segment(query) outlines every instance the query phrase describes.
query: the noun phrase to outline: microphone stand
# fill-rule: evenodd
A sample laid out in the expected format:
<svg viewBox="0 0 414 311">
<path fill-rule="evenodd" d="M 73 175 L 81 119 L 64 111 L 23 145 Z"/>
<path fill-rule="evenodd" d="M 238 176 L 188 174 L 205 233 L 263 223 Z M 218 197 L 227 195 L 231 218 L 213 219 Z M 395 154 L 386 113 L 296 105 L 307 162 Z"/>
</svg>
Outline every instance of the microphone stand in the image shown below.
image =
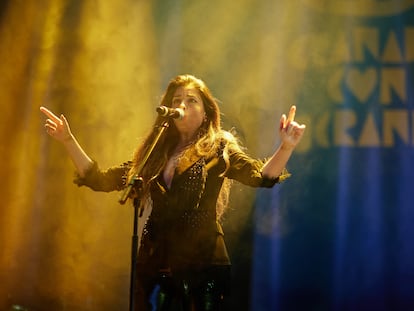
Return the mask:
<svg viewBox="0 0 414 311">
<path fill-rule="evenodd" d="M 134 209 L 133 230 L 131 250 L 131 264 L 130 281 L 129 304 L 129 311 L 133 311 L 135 307 L 135 299 L 134 295 L 136 284 L 136 266 L 138 250 L 138 217 L 142 216 L 141 200 L 143 184 L 143 178 L 140 176 L 147 162 L 159 140 L 165 131 L 169 126 L 168 120 L 163 120 L 161 125 L 155 126 L 158 128 L 158 132 L 143 158 L 142 162 L 140 163 L 136 173 L 131 179 L 127 187 L 122 194 L 119 200 L 119 204 L 124 204 L 128 198 L 134 195 L 133 204 Z"/>
</svg>

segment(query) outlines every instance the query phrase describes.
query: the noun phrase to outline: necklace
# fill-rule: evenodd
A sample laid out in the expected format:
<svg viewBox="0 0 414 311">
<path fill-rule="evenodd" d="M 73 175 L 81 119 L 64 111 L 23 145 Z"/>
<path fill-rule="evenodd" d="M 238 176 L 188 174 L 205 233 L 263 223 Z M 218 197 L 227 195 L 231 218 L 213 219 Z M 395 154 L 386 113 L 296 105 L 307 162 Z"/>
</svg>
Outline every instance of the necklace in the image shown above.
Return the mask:
<svg viewBox="0 0 414 311">
<path fill-rule="evenodd" d="M 176 148 L 172 157 L 173 163 L 174 163 L 174 167 L 178 167 L 177 166 L 180 160 L 183 156 L 186 151 L 193 143 L 194 142 L 190 142 L 182 146 Z"/>
</svg>

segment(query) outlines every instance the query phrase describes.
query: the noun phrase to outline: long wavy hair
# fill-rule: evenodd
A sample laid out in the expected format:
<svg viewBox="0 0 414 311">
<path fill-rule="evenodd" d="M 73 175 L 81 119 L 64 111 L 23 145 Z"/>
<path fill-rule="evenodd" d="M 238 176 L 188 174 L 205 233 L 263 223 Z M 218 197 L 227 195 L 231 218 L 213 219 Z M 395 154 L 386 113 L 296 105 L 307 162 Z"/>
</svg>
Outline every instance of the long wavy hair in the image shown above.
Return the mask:
<svg viewBox="0 0 414 311">
<path fill-rule="evenodd" d="M 209 89 L 203 81 L 191 75 L 186 74 L 177 76 L 170 81 L 161 99 L 160 106 L 172 107 L 172 99 L 177 88 L 182 87 L 197 89 L 203 102 L 206 118 L 198 130 L 197 139 L 194 144 L 195 151 L 199 157 L 215 157 L 219 148 L 223 148 L 223 157 L 226 163 L 226 170 L 229 166 L 227 150 L 231 147 L 233 149 L 240 149 L 238 142 L 233 135 L 229 132 L 222 130 L 221 126 L 220 111 L 216 100 Z M 159 140 L 140 175 L 144 180 L 144 194 L 148 192 L 147 186 L 152 179 L 160 174 L 179 141 L 179 133 L 173 122 L 169 122 L 169 125 Z M 153 128 L 140 146 L 135 150 L 131 169 L 128 175 L 129 179 L 136 174 L 145 156 L 158 132 L 158 127 L 166 121 L 164 117 L 158 116 L 155 121 Z M 229 179 L 225 178 L 216 206 L 216 213 L 219 220 L 228 204 L 228 200 L 231 183 Z"/>
</svg>

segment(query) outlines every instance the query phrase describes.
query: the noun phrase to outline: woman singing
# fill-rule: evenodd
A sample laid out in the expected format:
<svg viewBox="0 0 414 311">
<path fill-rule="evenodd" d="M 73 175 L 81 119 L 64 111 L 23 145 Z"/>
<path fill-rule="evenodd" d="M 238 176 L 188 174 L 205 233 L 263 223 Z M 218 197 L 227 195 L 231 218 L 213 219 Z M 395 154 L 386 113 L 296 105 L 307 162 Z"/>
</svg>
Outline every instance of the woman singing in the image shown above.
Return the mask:
<svg viewBox="0 0 414 311">
<path fill-rule="evenodd" d="M 253 187 L 271 187 L 286 178 L 285 167 L 293 151 L 303 136 L 306 127 L 294 121 L 296 108 L 292 106 L 288 114 L 281 117 L 279 129 L 281 144 L 267 162 L 252 158 L 243 152 L 234 136 L 221 128 L 219 106 L 203 81 L 191 75 L 180 75 L 171 80 L 162 98 L 160 105 L 180 111 L 184 117 L 175 119 L 158 116 L 152 131 L 137 149 L 132 161 L 103 171 L 83 150 L 71 132 L 68 122 L 62 114 L 60 118 L 44 107 L 39 108 L 48 117 L 45 127 L 48 134 L 63 144 L 75 165 L 78 176 L 75 183 L 89 187 L 96 191 L 107 191 L 122 190 L 138 172 L 138 168 L 157 134 L 158 126 L 168 120 L 169 125 L 158 142 L 139 175 L 143 180 L 142 196 L 148 199 L 142 201 L 152 205 L 152 211 L 144 226 L 137 261 L 137 272 L 135 300 L 136 310 L 171 310 L 196 311 L 219 310 L 228 291 L 230 272 L 230 260 L 226 250 L 220 218 L 226 206 L 231 181 L 235 180 Z"/>
</svg>

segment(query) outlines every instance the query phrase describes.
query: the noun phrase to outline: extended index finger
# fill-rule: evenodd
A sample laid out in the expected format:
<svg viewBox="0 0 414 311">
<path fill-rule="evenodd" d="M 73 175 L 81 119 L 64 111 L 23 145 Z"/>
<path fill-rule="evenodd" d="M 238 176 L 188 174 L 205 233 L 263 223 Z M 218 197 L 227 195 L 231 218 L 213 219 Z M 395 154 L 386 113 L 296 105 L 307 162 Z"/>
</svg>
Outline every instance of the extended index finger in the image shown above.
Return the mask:
<svg viewBox="0 0 414 311">
<path fill-rule="evenodd" d="M 59 122 L 60 120 L 55 114 L 46 108 L 42 106 L 40 107 L 40 111 L 44 113 L 44 114 L 55 122 Z"/>
<path fill-rule="evenodd" d="M 295 117 L 296 110 L 296 106 L 292 105 L 289 111 L 289 113 L 287 119 L 287 123 L 289 123 L 293 121 Z"/>
</svg>

